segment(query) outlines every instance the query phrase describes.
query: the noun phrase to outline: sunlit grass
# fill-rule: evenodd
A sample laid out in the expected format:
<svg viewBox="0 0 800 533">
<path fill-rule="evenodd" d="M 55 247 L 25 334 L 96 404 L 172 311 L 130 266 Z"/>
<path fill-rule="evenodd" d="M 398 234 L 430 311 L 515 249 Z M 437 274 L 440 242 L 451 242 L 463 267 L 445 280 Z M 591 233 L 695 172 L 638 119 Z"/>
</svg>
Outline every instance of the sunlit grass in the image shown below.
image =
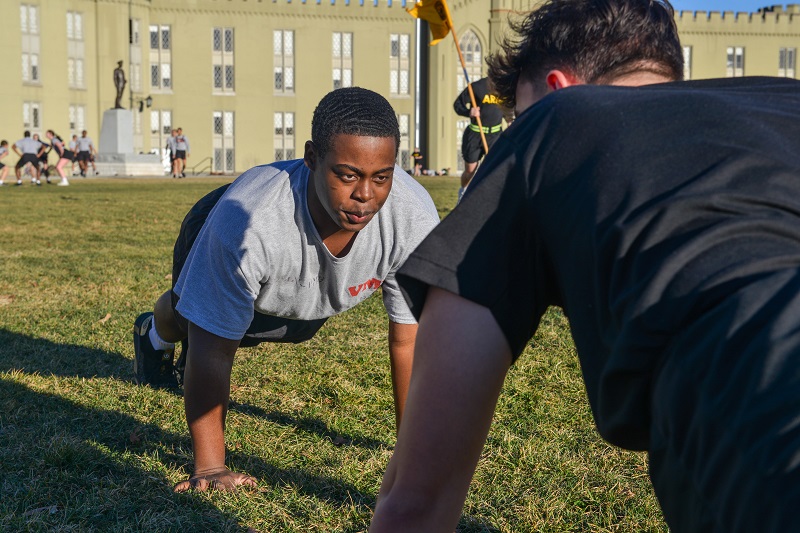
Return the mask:
<svg viewBox="0 0 800 533">
<path fill-rule="evenodd" d="M 67 188 L 26 186 L 0 189 L 0 479 L 0 531 L 261 531 L 362 531 L 367 528 L 382 475 L 394 443 L 394 420 L 386 344 L 386 317 L 379 299 L 374 297 L 350 312 L 332 318 L 312 341 L 297 345 L 275 344 L 240 350 L 234 367 L 232 401 L 227 430 L 229 465 L 258 477 L 258 488 L 231 494 L 172 494 L 171 486 L 191 472 L 191 448 L 179 394 L 137 386 L 132 382 L 132 323 L 170 284 L 172 245 L 185 212 L 200 196 L 226 181 L 214 179 L 77 179 Z M 667 531 L 647 477 L 645 456 L 616 449 L 603 442 L 594 429 L 566 320 L 557 309 L 549 310 L 536 337 L 509 374 L 491 432 L 466 505 L 459 531 Z M 455 205 L 457 178 L 422 178 L 444 217 Z"/>
</svg>

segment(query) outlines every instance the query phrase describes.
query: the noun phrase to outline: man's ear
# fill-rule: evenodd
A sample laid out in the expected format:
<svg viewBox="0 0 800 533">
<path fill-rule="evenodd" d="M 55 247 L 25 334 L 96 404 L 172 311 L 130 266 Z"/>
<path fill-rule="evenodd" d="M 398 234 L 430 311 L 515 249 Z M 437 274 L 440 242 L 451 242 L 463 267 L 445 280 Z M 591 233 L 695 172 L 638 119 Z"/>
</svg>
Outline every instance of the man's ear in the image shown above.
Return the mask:
<svg viewBox="0 0 800 533">
<path fill-rule="evenodd" d="M 315 170 L 317 159 L 316 147 L 311 140 L 307 140 L 305 144 L 304 149 L 304 163 L 307 168 L 312 172 Z"/>
<path fill-rule="evenodd" d="M 570 86 L 583 84 L 583 82 L 577 77 L 566 71 L 554 69 L 548 72 L 546 76 L 546 81 L 548 92 L 559 90 Z"/>
</svg>

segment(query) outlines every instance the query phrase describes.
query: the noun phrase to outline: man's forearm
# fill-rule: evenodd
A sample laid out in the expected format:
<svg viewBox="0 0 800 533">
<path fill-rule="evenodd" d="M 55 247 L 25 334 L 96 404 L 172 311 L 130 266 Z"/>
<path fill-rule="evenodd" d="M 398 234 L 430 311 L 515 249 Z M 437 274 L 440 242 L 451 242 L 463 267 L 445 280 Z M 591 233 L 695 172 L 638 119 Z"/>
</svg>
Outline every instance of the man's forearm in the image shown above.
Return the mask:
<svg viewBox="0 0 800 533">
<path fill-rule="evenodd" d="M 389 327 L 389 346 L 391 370 L 396 419 L 396 430 L 399 431 L 400 424 L 402 419 L 413 365 L 414 350 L 417 328 L 417 324 L 401 324 L 390 322 Z"/>
<path fill-rule="evenodd" d="M 236 343 L 231 350 L 230 342 L 215 336 L 190 323 L 189 332 L 190 346 L 185 373 L 184 398 L 187 423 L 192 439 L 195 461 L 195 474 L 211 472 L 225 468 L 225 453 L 224 430 L 230 391 L 230 377 Z"/>
</svg>

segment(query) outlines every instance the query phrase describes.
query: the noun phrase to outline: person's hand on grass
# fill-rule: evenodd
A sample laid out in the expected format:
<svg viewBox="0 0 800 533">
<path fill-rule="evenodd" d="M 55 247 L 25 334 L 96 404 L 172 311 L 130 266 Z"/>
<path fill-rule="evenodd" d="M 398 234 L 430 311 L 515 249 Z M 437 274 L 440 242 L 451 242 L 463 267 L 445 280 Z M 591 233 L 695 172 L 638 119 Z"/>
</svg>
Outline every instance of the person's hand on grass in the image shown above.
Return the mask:
<svg viewBox="0 0 800 533">
<path fill-rule="evenodd" d="M 256 486 L 256 478 L 242 473 L 234 472 L 226 468 L 221 470 L 210 472 L 196 472 L 187 480 L 182 481 L 176 484 L 174 488 L 174 492 L 185 492 L 192 489 L 200 491 L 204 491 L 208 489 L 227 491 L 234 491 L 240 486 L 247 486 L 252 487 Z"/>
</svg>

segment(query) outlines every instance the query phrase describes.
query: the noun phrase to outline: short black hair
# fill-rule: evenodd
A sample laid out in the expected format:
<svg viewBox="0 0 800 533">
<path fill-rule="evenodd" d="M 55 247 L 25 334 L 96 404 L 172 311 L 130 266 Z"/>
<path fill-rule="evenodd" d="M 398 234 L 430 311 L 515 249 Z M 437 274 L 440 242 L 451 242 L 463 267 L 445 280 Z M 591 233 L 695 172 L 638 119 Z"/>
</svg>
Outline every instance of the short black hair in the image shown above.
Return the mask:
<svg viewBox="0 0 800 533">
<path fill-rule="evenodd" d="M 400 137 L 398 121 L 394 109 L 384 97 L 373 91 L 359 87 L 349 87 L 332 90 L 320 101 L 313 114 L 311 139 L 317 150 L 318 155 L 323 156 L 329 151 L 334 135 L 341 134 L 374 137 L 392 137 L 395 141 L 395 157 L 399 149 Z"/>
<path fill-rule="evenodd" d="M 566 70 L 590 84 L 605 84 L 620 76 L 642 70 L 654 72 L 673 80 L 683 80 L 683 54 L 674 17 L 674 11 L 668 0 L 547 0 L 520 21 L 509 23 L 518 37 L 505 40 L 501 45 L 503 51 L 488 58 L 490 80 L 505 106 L 514 109 L 517 85 L 521 78 L 530 81 L 536 85 L 542 83 L 547 72 L 552 69 Z"/>
<path fill-rule="evenodd" d="M 30 137 L 31 134 L 29 130 L 25 130 L 24 133 L 24 137 Z"/>
</svg>

